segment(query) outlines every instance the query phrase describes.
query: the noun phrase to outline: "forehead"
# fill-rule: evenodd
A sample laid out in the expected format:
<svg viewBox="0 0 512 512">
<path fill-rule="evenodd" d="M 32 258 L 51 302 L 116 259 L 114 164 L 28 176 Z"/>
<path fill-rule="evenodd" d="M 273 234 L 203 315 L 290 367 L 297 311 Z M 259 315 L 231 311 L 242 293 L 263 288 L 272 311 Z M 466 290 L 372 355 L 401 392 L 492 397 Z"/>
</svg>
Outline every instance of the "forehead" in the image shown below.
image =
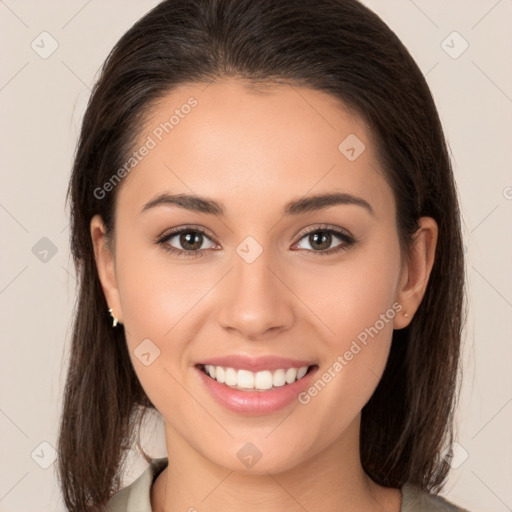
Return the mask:
<svg viewBox="0 0 512 512">
<path fill-rule="evenodd" d="M 134 149 L 138 154 L 121 188 L 118 201 L 128 205 L 139 206 L 160 192 L 179 193 L 192 193 L 220 199 L 225 205 L 241 208 L 250 204 L 283 205 L 288 198 L 332 191 L 337 191 L 364 196 L 378 210 L 393 204 L 392 193 L 384 179 L 369 132 L 363 120 L 351 113 L 334 96 L 307 88 L 283 84 L 254 89 L 239 81 L 232 79 L 205 84 L 187 84 L 174 89 L 152 106 Z"/>
</svg>

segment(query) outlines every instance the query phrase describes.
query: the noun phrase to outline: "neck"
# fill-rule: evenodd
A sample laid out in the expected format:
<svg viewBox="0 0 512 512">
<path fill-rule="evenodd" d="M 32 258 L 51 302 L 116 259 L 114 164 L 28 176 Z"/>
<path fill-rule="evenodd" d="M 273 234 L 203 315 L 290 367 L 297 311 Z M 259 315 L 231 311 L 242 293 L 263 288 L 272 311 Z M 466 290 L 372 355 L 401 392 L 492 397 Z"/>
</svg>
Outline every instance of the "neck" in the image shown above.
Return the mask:
<svg viewBox="0 0 512 512">
<path fill-rule="evenodd" d="M 340 438 L 320 452 L 293 468 L 277 473 L 265 472 L 261 474 L 241 473 L 216 464 L 204 457 L 191 446 L 166 422 L 165 427 L 167 450 L 169 462 L 167 468 L 160 473 L 151 490 L 151 505 L 154 512 L 188 511 L 217 512 L 242 509 L 246 512 L 260 512 L 263 504 L 266 512 L 317 510 L 332 512 L 344 510 L 400 512 L 401 494 L 399 490 L 379 486 L 369 478 L 362 468 L 359 455 L 359 417 Z"/>
</svg>

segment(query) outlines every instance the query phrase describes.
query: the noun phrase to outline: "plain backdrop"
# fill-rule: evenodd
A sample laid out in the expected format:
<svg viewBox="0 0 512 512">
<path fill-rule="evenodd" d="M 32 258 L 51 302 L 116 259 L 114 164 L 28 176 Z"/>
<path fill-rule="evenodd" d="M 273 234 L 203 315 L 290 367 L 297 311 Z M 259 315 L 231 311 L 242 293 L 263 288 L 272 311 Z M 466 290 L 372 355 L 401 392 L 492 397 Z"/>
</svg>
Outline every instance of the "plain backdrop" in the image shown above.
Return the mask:
<svg viewBox="0 0 512 512">
<path fill-rule="evenodd" d="M 68 218 L 64 200 L 81 119 L 100 65 L 120 36 L 158 1 L 152 0 L 109 1 L 91 0 L 0 0 L 0 44 L 3 50 L 0 72 L 0 106 L 2 119 L 0 217 L 2 238 L 0 288 L 2 339 L 0 365 L 0 512 L 64 511 L 56 477 L 54 457 L 70 339 L 70 325 L 75 297 L 75 277 L 70 257 Z M 512 248 L 511 225 L 512 193 L 512 117 L 511 0 L 364 0 L 398 34 L 425 74 L 438 107 L 452 155 L 462 211 L 467 262 L 469 316 L 464 336 L 464 379 L 457 417 L 458 431 L 456 454 L 450 476 L 442 495 L 473 512 L 512 511 L 512 388 L 510 375 L 512 327 Z M 161 421 L 156 414 L 144 431 L 143 444 L 153 457 L 166 455 Z M 124 483 L 128 484 L 147 466 L 134 452 Z"/>
</svg>

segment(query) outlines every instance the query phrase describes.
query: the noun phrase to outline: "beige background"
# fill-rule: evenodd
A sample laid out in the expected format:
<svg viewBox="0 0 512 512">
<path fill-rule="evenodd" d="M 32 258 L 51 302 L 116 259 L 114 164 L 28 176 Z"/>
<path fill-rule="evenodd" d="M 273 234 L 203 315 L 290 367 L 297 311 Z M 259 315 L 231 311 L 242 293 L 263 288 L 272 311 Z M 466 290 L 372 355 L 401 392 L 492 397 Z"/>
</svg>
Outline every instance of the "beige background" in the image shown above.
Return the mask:
<svg viewBox="0 0 512 512">
<path fill-rule="evenodd" d="M 0 287 L 2 346 L 0 365 L 0 512 L 63 511 L 52 454 L 55 445 L 67 359 L 75 284 L 68 246 L 69 230 L 64 198 L 80 121 L 98 69 L 117 39 L 142 15 L 158 2 L 154 0 L 108 1 L 74 1 L 0 0 L 0 44 L 3 49 L 0 76 L 0 105 L 2 122 L 0 216 L 2 240 Z M 409 49 L 426 76 L 439 109 L 453 157 L 464 221 L 470 313 L 465 336 L 464 355 L 465 377 L 458 416 L 459 432 L 456 465 L 442 494 L 474 512 L 512 510 L 512 440 L 512 388 L 510 375 L 512 327 L 511 216 L 512 202 L 511 149 L 512 117 L 511 0 L 387 0 L 365 0 L 393 29 Z M 166 455 L 158 419 L 145 431 L 146 445 L 153 456 Z M 134 479 L 146 466 L 135 456 L 125 483 Z M 44 60 L 39 53 L 51 50 L 52 37 L 59 47 Z M 451 58 L 463 49 L 466 41 L 470 46 L 457 58 Z"/>
</svg>

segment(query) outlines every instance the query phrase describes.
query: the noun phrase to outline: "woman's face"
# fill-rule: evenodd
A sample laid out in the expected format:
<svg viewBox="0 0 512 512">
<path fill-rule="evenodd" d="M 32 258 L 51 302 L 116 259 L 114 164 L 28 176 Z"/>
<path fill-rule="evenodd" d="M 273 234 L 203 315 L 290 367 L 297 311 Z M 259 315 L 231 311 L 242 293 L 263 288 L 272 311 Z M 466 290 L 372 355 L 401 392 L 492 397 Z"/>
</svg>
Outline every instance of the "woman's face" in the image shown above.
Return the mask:
<svg viewBox="0 0 512 512">
<path fill-rule="evenodd" d="M 143 388 L 165 420 L 168 450 L 185 446 L 210 461 L 236 471 L 274 472 L 293 467 L 335 444 L 354 443 L 358 434 L 360 411 L 375 390 L 387 361 L 393 329 L 406 326 L 403 310 L 412 314 L 420 299 L 406 287 L 407 277 L 402 270 L 395 220 L 395 199 L 379 168 L 374 144 L 364 123 L 340 107 L 331 96 L 311 89 L 279 85 L 257 93 L 233 79 L 181 87 L 166 96 L 157 106 L 138 141 L 124 181 L 119 186 L 115 218 L 115 248 L 113 260 L 96 255 L 108 304 L 124 326 L 130 356 Z M 205 364 L 216 368 L 214 376 L 229 383 L 216 382 L 201 370 Z M 337 200 L 312 201 L 315 196 L 341 194 Z M 171 195 L 199 196 L 177 204 Z M 91 226 L 94 239 L 98 224 L 96 218 Z M 185 228 L 184 233 L 171 235 L 170 231 Z"/>
</svg>

